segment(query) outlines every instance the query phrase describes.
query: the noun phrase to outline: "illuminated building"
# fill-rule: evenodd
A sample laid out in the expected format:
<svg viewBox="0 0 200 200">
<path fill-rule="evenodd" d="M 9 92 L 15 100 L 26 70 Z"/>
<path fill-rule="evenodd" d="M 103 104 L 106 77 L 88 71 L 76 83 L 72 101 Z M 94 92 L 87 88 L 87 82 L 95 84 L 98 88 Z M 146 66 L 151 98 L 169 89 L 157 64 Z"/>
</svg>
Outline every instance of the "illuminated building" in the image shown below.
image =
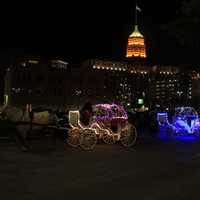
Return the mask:
<svg viewBox="0 0 200 200">
<path fill-rule="evenodd" d="M 181 104 L 185 103 L 185 104 L 189 103 L 191 98 L 191 94 L 189 92 L 190 82 L 190 78 L 187 74 L 189 73 L 185 72 L 184 74 L 180 67 L 176 66 L 156 66 L 156 69 L 153 70 L 153 73 L 151 78 L 150 89 L 151 102 L 156 104 L 169 106 Z"/>
<path fill-rule="evenodd" d="M 86 76 L 89 77 L 93 77 L 93 82 L 84 88 L 90 88 L 94 95 L 105 102 L 109 102 L 116 101 L 121 103 L 126 106 L 132 106 L 136 104 L 138 98 L 145 96 L 145 100 L 148 101 L 149 88 L 148 85 L 148 80 L 147 78 L 149 69 L 147 66 L 137 65 L 125 62 L 114 61 L 102 60 L 90 60 L 84 62 L 83 67 L 87 73 Z M 91 80 L 91 78 L 87 78 L 87 80 Z"/>
<path fill-rule="evenodd" d="M 146 55 L 146 50 L 145 43 L 143 35 L 139 32 L 138 27 L 138 25 L 135 25 L 135 28 L 132 34 L 129 36 L 128 41 L 126 57 L 129 58 L 144 58 L 148 57 Z"/>
<path fill-rule="evenodd" d="M 45 106 L 50 105 L 64 105 L 66 101 L 67 95 L 66 89 L 68 84 L 67 83 L 68 79 L 66 78 L 69 72 L 68 63 L 64 61 L 58 60 L 46 60 L 39 57 L 35 57 L 26 57 L 18 58 L 16 61 L 6 74 L 5 79 L 5 87 L 4 91 L 5 95 L 8 95 L 9 103 L 16 105 L 20 105 L 24 106 L 27 103 L 40 106 L 45 105 Z"/>
<path fill-rule="evenodd" d="M 196 72 L 192 74 L 193 78 L 191 80 L 191 73 L 180 66 L 154 66 L 125 61 L 105 60 L 100 60 L 96 59 L 88 60 L 82 63 L 82 67 L 73 68 L 69 68 L 66 62 L 59 60 L 49 60 L 45 61 L 37 58 L 24 58 L 17 61 L 6 75 L 5 90 L 5 94 L 9 96 L 8 100 L 14 104 L 24 105 L 27 103 L 31 103 L 34 105 L 54 105 L 56 106 L 65 105 L 67 109 L 80 109 L 81 107 L 90 95 L 94 96 L 96 100 L 96 103 L 111 103 L 113 102 L 122 104 L 127 108 L 137 108 L 142 106 L 151 107 L 157 104 L 158 105 L 166 107 L 177 105 L 189 105 L 192 99 L 199 90 L 195 90 L 195 85 L 199 87 L 199 74 Z"/>
<path fill-rule="evenodd" d="M 200 96 L 200 70 L 194 69 L 191 74 L 192 78 L 191 82 L 192 88 L 191 86 L 190 91 L 192 94 L 192 101 L 193 105 L 197 105 L 198 110 L 200 110 L 199 102 Z"/>
<path fill-rule="evenodd" d="M 187 71 L 183 72 L 179 66 L 156 66 L 144 65 L 132 62 L 104 60 L 88 60 L 83 63 L 82 76 L 88 81 L 82 81 L 86 83 L 82 89 L 83 94 L 87 94 L 89 90 L 93 95 L 97 96 L 99 101 L 108 102 L 116 101 L 121 102 L 124 106 L 129 107 L 136 107 L 140 106 L 137 100 L 141 99 L 144 100 L 144 105 L 148 106 L 152 106 L 156 104 L 164 106 L 171 106 L 177 104 L 185 103 L 189 103 L 191 99 L 190 88 L 191 90 L 191 82 L 190 75 Z"/>
<path fill-rule="evenodd" d="M 3 102 L 4 96 L 4 78 L 5 74 L 3 68 L 2 70 L 2 65 L 0 68 L 0 104 L 4 103 Z"/>
<path fill-rule="evenodd" d="M 143 59 L 147 57 L 146 54 L 146 49 L 144 37 L 140 32 L 138 28 L 138 11 L 141 12 L 141 10 L 136 3 L 135 8 L 135 23 L 134 30 L 131 35 L 129 35 L 128 41 L 126 54 L 126 58 L 133 59 L 137 58 L 141 58 Z"/>
</svg>

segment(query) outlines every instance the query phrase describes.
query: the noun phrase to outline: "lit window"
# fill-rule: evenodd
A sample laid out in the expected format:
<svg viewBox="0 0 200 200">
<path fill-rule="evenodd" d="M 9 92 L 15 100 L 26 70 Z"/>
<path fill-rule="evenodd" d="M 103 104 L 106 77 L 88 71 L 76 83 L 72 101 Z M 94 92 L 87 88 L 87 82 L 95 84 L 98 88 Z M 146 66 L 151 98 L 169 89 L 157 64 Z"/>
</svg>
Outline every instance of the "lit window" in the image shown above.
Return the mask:
<svg viewBox="0 0 200 200">
<path fill-rule="evenodd" d="M 38 64 L 40 62 L 37 60 L 29 60 L 27 61 L 31 64 Z"/>
</svg>

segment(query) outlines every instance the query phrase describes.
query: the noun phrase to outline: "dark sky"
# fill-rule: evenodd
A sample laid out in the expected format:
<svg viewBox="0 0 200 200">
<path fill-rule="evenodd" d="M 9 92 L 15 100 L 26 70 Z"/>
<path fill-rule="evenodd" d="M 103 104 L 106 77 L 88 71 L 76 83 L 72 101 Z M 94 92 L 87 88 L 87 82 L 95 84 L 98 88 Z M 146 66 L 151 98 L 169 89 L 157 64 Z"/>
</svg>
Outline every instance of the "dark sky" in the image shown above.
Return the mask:
<svg viewBox="0 0 200 200">
<path fill-rule="evenodd" d="M 0 53 L 3 55 L 8 54 L 15 55 L 23 53 L 29 53 L 40 54 L 46 56 L 59 56 L 76 63 L 88 58 L 101 58 L 116 59 L 123 58 L 125 54 L 128 35 L 133 31 L 135 0 L 115 0 L 71 1 L 69 0 L 64 2 L 58 1 L 54 1 L 47 3 L 43 3 L 35 1 L 26 3 L 7 5 L 1 7 L 2 10 L 0 18 L 1 31 L 0 36 Z M 187 50 L 178 46 L 174 40 L 167 35 L 167 33 L 160 29 L 160 25 L 176 18 L 176 11 L 182 0 L 152 1 L 146 0 L 138 0 L 138 4 L 142 11 L 139 15 L 139 21 L 140 29 L 146 38 L 147 48 L 147 53 L 149 57 L 149 61 L 153 63 L 180 63 L 184 60 L 181 60 L 187 52 Z"/>
</svg>

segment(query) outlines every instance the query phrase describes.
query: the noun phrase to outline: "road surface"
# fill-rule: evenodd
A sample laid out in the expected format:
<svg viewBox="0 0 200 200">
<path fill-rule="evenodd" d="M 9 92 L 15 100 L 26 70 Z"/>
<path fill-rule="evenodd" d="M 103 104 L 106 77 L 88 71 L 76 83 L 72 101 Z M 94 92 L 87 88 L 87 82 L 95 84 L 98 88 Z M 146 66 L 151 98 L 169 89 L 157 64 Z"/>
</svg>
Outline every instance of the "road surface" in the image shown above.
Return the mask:
<svg viewBox="0 0 200 200">
<path fill-rule="evenodd" d="M 29 152 L 22 152 L 17 149 L 14 143 L 9 141 L 0 143 L 0 195 L 2 200 L 50 200 L 83 199 L 113 199 L 158 200 L 184 200 L 200 199 L 200 142 L 196 140 L 180 141 L 171 140 L 163 141 L 155 139 L 146 139 L 140 140 L 134 148 L 123 148 L 120 144 L 110 145 L 99 143 L 93 151 L 87 152 L 83 151 L 79 148 L 75 149 L 63 144 L 60 140 L 55 143 L 48 140 L 39 140 L 31 141 L 31 146 L 32 150 Z"/>
</svg>

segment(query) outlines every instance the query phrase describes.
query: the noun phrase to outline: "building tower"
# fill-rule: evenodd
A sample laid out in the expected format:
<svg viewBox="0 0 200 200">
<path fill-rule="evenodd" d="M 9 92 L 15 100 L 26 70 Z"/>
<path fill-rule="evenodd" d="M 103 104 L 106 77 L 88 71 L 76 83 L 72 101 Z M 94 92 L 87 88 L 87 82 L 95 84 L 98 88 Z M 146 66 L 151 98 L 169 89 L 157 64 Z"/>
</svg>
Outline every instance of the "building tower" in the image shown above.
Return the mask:
<svg viewBox="0 0 200 200">
<path fill-rule="evenodd" d="M 146 58 L 146 49 L 145 45 L 144 36 L 139 32 L 137 18 L 137 13 L 142 11 L 141 10 L 136 3 L 135 10 L 135 28 L 132 34 L 129 36 L 128 41 L 126 57 L 129 58 Z"/>
<path fill-rule="evenodd" d="M 4 97 L 3 104 L 6 105 L 11 104 L 11 75 L 12 77 L 11 73 L 11 69 L 9 67 L 8 69 L 7 67 L 6 72 L 4 79 Z"/>
</svg>

